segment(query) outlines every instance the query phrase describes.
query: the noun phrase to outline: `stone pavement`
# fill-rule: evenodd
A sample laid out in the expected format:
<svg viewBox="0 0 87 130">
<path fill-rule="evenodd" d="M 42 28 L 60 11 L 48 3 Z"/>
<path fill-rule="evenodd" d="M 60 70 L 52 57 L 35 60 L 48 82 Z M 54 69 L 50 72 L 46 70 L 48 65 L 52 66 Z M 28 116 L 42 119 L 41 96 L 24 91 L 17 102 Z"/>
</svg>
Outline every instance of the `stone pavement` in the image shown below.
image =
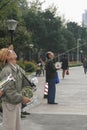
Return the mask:
<svg viewBox="0 0 87 130">
<path fill-rule="evenodd" d="M 22 119 L 22 130 L 44 130 L 87 130 L 87 75 L 85 75 L 83 71 L 83 67 L 82 66 L 80 67 L 76 67 L 70 68 L 70 75 L 66 75 L 65 79 L 62 79 L 61 74 L 62 73 L 61 70 L 58 71 L 60 79 L 60 84 L 57 84 L 56 89 L 56 102 L 58 102 L 58 105 L 53 105 L 47 104 L 47 100 L 43 98 L 44 94 L 45 77 L 42 76 L 38 77 L 39 82 L 37 86 L 37 90 L 34 95 L 34 99 L 33 102 L 28 105 L 24 110 L 25 110 L 31 113 L 30 115 L 27 115 L 25 119 Z"/>
<path fill-rule="evenodd" d="M 47 104 L 47 100 L 43 98 L 45 79 L 45 77 L 38 77 L 38 81 L 39 80 L 37 92 L 35 94 L 35 99 L 33 103 L 34 104 L 29 105 L 24 109 L 32 114 L 28 116 L 27 115 L 26 119 L 22 120 L 22 130 L 26 129 L 26 130 L 30 129 L 31 130 L 87 130 L 87 75 L 85 75 L 83 71 L 83 67 L 82 66 L 80 67 L 76 67 L 70 68 L 70 75 L 66 75 L 65 79 L 62 79 L 61 74 L 62 73 L 61 70 L 59 70 L 60 84 L 57 84 L 56 89 L 56 102 L 60 103 L 57 105 L 53 105 Z"/>
<path fill-rule="evenodd" d="M 39 82 L 37 86 L 38 88 L 37 93 L 36 91 L 37 98 L 38 96 L 38 100 L 36 104 L 37 105 L 39 106 L 34 107 L 31 109 L 29 109 L 29 110 L 31 113 L 35 113 L 52 114 L 78 114 L 87 115 L 87 75 L 85 75 L 83 71 L 83 67 L 82 66 L 80 67 L 76 67 L 70 68 L 70 75 L 66 75 L 65 79 L 62 79 L 61 74 L 62 73 L 60 69 L 59 72 L 58 70 L 60 79 L 60 84 L 57 84 L 56 87 L 56 102 L 60 103 L 57 105 L 49 105 L 47 104 L 47 100 L 43 98 L 44 91 L 45 77 L 38 77 Z M 26 109 L 28 110 L 28 107 Z M 38 105 L 39 104 L 41 105 Z"/>
</svg>

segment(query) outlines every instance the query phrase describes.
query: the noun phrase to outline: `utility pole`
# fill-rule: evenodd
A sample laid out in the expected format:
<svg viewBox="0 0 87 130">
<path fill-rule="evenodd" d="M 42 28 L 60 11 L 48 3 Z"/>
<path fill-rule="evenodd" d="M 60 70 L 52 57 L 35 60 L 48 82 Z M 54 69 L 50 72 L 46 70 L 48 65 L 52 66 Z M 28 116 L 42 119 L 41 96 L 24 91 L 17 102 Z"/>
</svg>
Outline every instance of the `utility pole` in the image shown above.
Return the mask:
<svg viewBox="0 0 87 130">
<path fill-rule="evenodd" d="M 80 39 L 81 38 L 77 39 L 77 65 L 79 61 L 79 51 L 80 47 L 79 49 L 80 45 L 79 46 L 80 42 L 79 44 Z"/>
</svg>

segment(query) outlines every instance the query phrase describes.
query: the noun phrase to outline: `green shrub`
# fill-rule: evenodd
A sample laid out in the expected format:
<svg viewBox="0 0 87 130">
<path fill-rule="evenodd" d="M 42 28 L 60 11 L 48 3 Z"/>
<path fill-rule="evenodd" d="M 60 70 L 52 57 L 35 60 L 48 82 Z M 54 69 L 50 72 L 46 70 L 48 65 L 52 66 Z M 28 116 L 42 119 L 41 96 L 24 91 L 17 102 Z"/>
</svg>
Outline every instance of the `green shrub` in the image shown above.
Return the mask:
<svg viewBox="0 0 87 130">
<path fill-rule="evenodd" d="M 27 72 L 35 72 L 36 70 L 36 64 L 34 62 L 28 61 L 17 61 L 17 64 L 21 67 Z"/>
<path fill-rule="evenodd" d="M 82 63 L 80 62 L 76 63 L 78 62 L 69 62 L 69 67 L 71 67 L 82 66 Z"/>
<path fill-rule="evenodd" d="M 17 61 L 17 64 L 22 68 L 25 70 L 25 65 L 23 61 Z"/>
<path fill-rule="evenodd" d="M 32 72 L 36 71 L 36 67 L 35 63 L 31 62 L 25 62 L 25 71 L 28 72 Z"/>
</svg>

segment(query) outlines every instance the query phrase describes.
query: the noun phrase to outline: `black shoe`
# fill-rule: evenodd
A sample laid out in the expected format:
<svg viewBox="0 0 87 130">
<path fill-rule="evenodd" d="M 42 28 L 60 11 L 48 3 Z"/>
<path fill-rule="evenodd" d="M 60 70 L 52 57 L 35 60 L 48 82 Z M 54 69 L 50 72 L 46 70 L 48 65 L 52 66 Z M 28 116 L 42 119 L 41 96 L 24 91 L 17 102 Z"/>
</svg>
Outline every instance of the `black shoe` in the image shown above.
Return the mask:
<svg viewBox="0 0 87 130">
<path fill-rule="evenodd" d="M 57 105 L 59 103 L 54 102 L 52 103 L 47 103 L 49 104 L 53 104 Z"/>
<path fill-rule="evenodd" d="M 20 112 L 24 115 L 30 115 L 30 113 L 29 113 L 25 111 L 26 112 Z"/>
<path fill-rule="evenodd" d="M 26 116 L 22 114 L 21 113 L 21 118 L 26 118 Z"/>
</svg>

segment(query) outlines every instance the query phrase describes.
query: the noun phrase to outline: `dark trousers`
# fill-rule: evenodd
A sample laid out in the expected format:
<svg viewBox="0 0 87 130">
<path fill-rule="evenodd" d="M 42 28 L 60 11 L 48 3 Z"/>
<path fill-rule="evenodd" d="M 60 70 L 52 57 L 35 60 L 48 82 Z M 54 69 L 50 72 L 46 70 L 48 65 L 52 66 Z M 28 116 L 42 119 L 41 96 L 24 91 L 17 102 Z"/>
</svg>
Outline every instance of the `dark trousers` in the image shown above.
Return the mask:
<svg viewBox="0 0 87 130">
<path fill-rule="evenodd" d="M 86 75 L 87 71 L 87 67 L 84 67 L 84 72 Z"/>
<path fill-rule="evenodd" d="M 49 80 L 48 81 L 48 103 L 54 103 L 55 101 L 55 96 L 56 88 L 55 83 L 55 79 L 51 79 Z"/>
</svg>

